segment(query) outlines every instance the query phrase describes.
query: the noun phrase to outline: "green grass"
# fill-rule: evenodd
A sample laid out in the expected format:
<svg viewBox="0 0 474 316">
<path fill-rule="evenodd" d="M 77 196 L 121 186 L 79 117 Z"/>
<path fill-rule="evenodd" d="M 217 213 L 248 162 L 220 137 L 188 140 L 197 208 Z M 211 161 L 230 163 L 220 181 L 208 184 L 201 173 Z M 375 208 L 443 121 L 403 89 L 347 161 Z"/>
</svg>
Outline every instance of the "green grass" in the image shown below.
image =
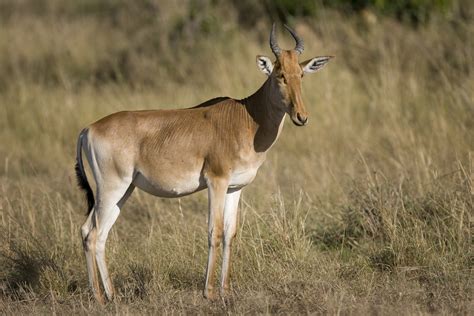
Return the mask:
<svg viewBox="0 0 474 316">
<path fill-rule="evenodd" d="M 175 108 L 191 106 L 215 96 L 243 97 L 255 91 L 265 79 L 255 67 L 255 54 L 271 54 L 267 42 L 269 24 L 264 18 L 251 29 L 239 28 L 239 15 L 221 3 L 196 2 L 199 9 L 166 3 L 144 12 L 140 5 L 112 5 L 106 10 L 87 5 L 76 7 L 51 0 L 45 8 L 20 4 L 0 21 L 0 236 L 0 310 L 6 314 L 75 314 L 242 313 L 467 314 L 472 313 L 473 259 L 471 228 L 474 192 L 474 70 L 474 25 L 473 20 L 434 18 L 415 30 L 387 18 L 369 22 L 360 17 L 342 17 L 331 11 L 321 12 L 317 20 L 308 19 L 294 25 L 307 44 L 302 59 L 329 54 L 337 56 L 322 72 L 304 78 L 303 96 L 311 117 L 308 126 L 300 129 L 287 122 L 282 134 L 254 182 L 243 192 L 232 274 L 232 300 L 226 304 L 206 301 L 201 297 L 207 254 L 206 214 L 207 196 L 205 192 L 181 199 L 161 199 L 135 191 L 112 230 L 107 247 L 108 263 L 118 295 L 115 301 L 102 308 L 94 300 L 89 289 L 79 230 L 85 218 L 86 205 L 74 179 L 75 142 L 81 128 L 109 113 L 126 109 Z M 280 32 L 281 46 L 292 47 L 290 36 Z"/>
</svg>

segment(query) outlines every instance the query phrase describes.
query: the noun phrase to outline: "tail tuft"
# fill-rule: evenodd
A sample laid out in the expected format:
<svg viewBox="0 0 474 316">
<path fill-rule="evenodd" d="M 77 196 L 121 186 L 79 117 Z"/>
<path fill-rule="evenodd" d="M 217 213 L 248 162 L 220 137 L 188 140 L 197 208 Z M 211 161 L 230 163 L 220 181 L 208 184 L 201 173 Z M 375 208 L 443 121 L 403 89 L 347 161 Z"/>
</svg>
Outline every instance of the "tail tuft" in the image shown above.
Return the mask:
<svg viewBox="0 0 474 316">
<path fill-rule="evenodd" d="M 76 173 L 77 183 L 80 188 L 85 191 L 86 196 L 88 205 L 88 209 L 87 216 L 90 213 L 95 203 L 94 198 L 93 192 L 88 182 L 86 177 L 83 175 L 82 170 L 79 164 L 79 162 L 76 162 L 75 169 Z"/>
<path fill-rule="evenodd" d="M 82 137 L 86 130 L 84 130 L 80 133 L 77 145 L 77 152 L 75 170 L 78 185 L 81 189 L 85 191 L 86 196 L 88 205 L 88 210 L 87 215 L 89 215 L 93 208 L 95 203 L 94 196 L 91 188 L 88 182 L 86 174 L 84 170 L 82 158 Z"/>
</svg>

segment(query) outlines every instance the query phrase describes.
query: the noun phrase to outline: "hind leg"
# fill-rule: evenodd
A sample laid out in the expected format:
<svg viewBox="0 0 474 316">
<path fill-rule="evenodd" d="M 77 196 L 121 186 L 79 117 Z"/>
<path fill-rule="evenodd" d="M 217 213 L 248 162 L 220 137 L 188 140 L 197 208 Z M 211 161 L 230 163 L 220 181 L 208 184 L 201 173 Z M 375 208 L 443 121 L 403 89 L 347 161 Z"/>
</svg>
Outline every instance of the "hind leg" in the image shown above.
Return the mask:
<svg viewBox="0 0 474 316">
<path fill-rule="evenodd" d="M 85 222 L 81 228 L 82 241 L 86 259 L 89 281 L 89 283 L 95 297 L 99 303 L 104 304 L 104 299 L 100 290 L 95 254 L 96 241 L 97 237 L 96 222 L 95 208 L 93 208 L 89 214 Z"/>
<path fill-rule="evenodd" d="M 110 277 L 108 271 L 105 258 L 105 248 L 108 235 L 110 230 L 118 217 L 122 206 L 134 190 L 135 186 L 131 184 L 123 195 L 116 204 L 111 207 L 105 205 L 98 213 L 98 224 L 99 222 L 98 230 L 96 248 L 96 260 L 106 295 L 108 300 L 112 300 L 114 295 L 114 288 Z M 116 197 L 120 195 L 121 190 L 118 190 Z M 111 199 L 111 203 L 113 203 L 115 199 Z"/>
<path fill-rule="evenodd" d="M 104 299 L 100 289 L 97 270 L 99 270 L 104 288 L 108 299 L 113 298 L 113 287 L 110 279 L 105 261 L 105 245 L 109 231 L 116 220 L 120 211 L 117 205 L 126 198 L 125 195 L 130 194 L 133 188 L 128 181 L 121 181 L 111 186 L 105 186 L 98 189 L 96 196 L 96 203 L 88 218 L 82 227 L 83 244 L 86 257 L 90 285 L 96 298 L 100 303 L 104 303 Z"/>
</svg>

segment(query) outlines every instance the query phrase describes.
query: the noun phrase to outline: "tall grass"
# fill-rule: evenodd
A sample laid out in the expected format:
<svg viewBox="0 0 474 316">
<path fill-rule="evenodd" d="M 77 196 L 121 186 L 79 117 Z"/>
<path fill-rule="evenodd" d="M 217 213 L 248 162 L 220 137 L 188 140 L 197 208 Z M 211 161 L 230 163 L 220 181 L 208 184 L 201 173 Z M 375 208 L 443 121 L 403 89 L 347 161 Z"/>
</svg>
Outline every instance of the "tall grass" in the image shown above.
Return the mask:
<svg viewBox="0 0 474 316">
<path fill-rule="evenodd" d="M 223 3 L 199 2 L 184 5 L 153 2 L 107 2 L 84 1 L 82 5 L 52 0 L 37 2 L 26 1 L 2 3 L 0 49 L 0 309 L 5 313 L 224 313 L 469 313 L 472 309 L 472 253 L 471 234 L 474 186 L 474 71 L 474 23 L 469 19 L 432 17 L 428 23 L 415 29 L 389 19 L 368 20 L 358 16 L 346 17 L 331 11 L 321 11 L 317 19 L 307 19 L 294 25 L 307 44 L 301 60 L 326 53 L 338 56 L 321 72 L 304 78 L 303 95 L 310 114 L 310 124 L 300 129 L 288 123 L 253 184 L 244 190 L 233 267 L 233 300 L 227 304 L 206 302 L 201 296 L 206 258 L 206 193 L 179 199 L 159 199 L 137 191 L 126 204 L 109 238 L 107 256 L 114 283 L 118 291 L 117 300 L 103 308 L 95 303 L 90 293 L 78 230 L 84 220 L 85 204 L 74 182 L 73 169 L 76 137 L 81 128 L 104 115 L 124 109 L 174 108 L 190 106 L 215 96 L 225 95 L 240 98 L 251 94 L 265 79 L 254 66 L 255 54 L 270 53 L 267 43 L 269 24 L 264 18 L 249 29 L 239 28 L 240 15 Z M 294 45 L 286 34 L 280 33 L 282 47 Z"/>
</svg>

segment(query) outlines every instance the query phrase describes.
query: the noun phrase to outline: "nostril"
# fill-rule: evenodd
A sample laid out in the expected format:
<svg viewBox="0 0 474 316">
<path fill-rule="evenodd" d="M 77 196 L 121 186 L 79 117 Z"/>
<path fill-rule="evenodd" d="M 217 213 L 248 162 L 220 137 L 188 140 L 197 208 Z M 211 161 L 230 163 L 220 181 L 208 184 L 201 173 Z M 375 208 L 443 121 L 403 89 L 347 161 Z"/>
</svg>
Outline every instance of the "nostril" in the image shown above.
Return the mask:
<svg viewBox="0 0 474 316">
<path fill-rule="evenodd" d="M 304 124 L 308 121 L 308 118 L 307 117 L 303 117 L 299 114 L 301 113 L 297 113 L 297 117 L 300 122 Z"/>
</svg>

